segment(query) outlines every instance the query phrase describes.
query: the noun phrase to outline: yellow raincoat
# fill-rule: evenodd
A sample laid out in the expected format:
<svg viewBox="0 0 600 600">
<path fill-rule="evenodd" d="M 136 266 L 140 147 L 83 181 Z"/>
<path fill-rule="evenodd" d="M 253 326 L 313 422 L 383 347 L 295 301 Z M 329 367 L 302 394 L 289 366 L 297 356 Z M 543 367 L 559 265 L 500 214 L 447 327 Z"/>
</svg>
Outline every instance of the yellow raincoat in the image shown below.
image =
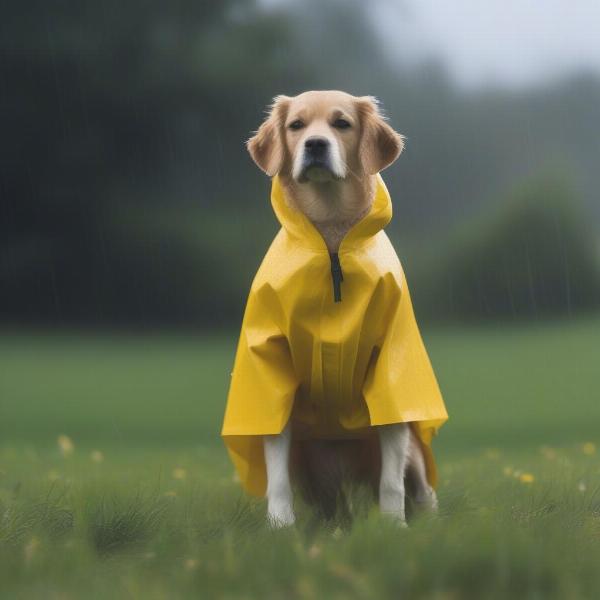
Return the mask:
<svg viewBox="0 0 600 600">
<path fill-rule="evenodd" d="M 222 431 L 222 435 L 243 486 L 247 492 L 262 497 L 267 490 L 262 435 L 280 433 L 291 416 L 315 437 L 354 438 L 372 435 L 370 426 L 411 421 L 424 449 L 428 479 L 433 487 L 436 483 L 436 471 L 431 446 L 432 436 L 448 417 L 440 391 L 415 320 L 408 288 L 400 262 L 383 228 L 392 218 L 391 198 L 380 174 L 371 211 L 347 233 L 336 254 L 330 254 L 321 235 L 307 217 L 287 204 L 278 175 L 272 179 L 271 203 L 282 226 L 271 245 L 253 281 L 247 303 L 234 365 Z"/>
</svg>

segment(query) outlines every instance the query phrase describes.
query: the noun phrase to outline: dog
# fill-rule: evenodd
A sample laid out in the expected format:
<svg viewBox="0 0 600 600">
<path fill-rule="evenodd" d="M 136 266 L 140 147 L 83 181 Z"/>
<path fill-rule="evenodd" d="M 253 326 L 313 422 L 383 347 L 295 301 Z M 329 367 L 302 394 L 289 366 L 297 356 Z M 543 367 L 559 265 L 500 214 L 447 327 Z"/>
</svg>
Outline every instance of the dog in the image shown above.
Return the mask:
<svg viewBox="0 0 600 600">
<path fill-rule="evenodd" d="M 338 254 L 342 241 L 372 212 L 379 184 L 378 173 L 394 163 L 404 149 L 404 138 L 386 122 L 377 99 L 372 96 L 354 96 L 340 90 L 306 91 L 294 97 L 280 95 L 275 97 L 266 119 L 246 144 L 254 163 L 270 177 L 276 177 L 292 215 L 302 215 L 318 232 L 332 259 L 332 276 L 334 280 L 334 303 L 341 300 L 341 281 L 350 286 L 341 273 Z M 310 430 L 296 422 L 293 411 L 280 432 L 262 435 L 265 467 L 268 520 L 273 527 L 289 526 L 295 522 L 292 486 L 294 479 L 299 482 L 306 498 L 328 517 L 334 516 L 344 478 L 372 485 L 378 498 L 381 512 L 392 517 L 401 525 L 406 523 L 406 495 L 409 490 L 413 505 L 433 511 L 437 510 L 437 496 L 428 478 L 426 449 L 415 423 L 407 421 L 367 425 L 367 435 L 357 439 L 332 439 L 311 436 Z M 438 426 L 447 416 L 441 400 L 441 407 L 427 416 Z M 240 430 L 231 427 L 223 432 L 232 436 Z M 232 456 L 240 456 L 243 451 L 234 449 Z M 256 355 L 267 354 L 263 351 L 250 350 Z M 325 348 L 336 353 L 335 344 Z M 324 346 L 329 342 L 317 340 Z"/>
</svg>

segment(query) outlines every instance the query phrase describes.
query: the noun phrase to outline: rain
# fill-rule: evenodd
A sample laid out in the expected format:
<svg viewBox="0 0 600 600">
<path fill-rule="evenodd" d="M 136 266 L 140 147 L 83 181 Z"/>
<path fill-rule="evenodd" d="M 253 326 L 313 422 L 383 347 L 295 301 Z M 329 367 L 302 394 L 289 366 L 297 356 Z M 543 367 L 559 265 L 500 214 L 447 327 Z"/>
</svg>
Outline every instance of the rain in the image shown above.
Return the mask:
<svg viewBox="0 0 600 600">
<path fill-rule="evenodd" d="M 593 597 L 600 585 L 597 550 L 600 299 L 600 7 L 593 0 L 532 2 L 459 0 L 447 5 L 432 1 L 204 0 L 52 3 L 28 0 L 5 5 L 0 30 L 0 587 L 7 596 L 87 597 L 91 581 L 98 597 L 400 597 Z M 405 138 L 405 150 L 381 175 L 390 193 L 394 215 L 384 230 L 401 261 L 418 325 L 450 417 L 433 441 L 438 468 L 439 515 L 409 518 L 409 529 L 393 529 L 374 508 L 378 499 L 369 489 L 351 489 L 344 509 L 324 520 L 298 498 L 294 530 L 273 533 L 265 522 L 265 500 L 246 497 L 221 438 L 221 426 L 248 296 L 259 266 L 281 226 L 272 208 L 270 179 L 254 163 L 246 148 L 277 94 L 293 96 L 307 90 L 338 90 L 379 99 L 384 120 Z M 337 253 L 335 310 L 346 310 L 353 289 L 343 253 Z M 310 342 L 336 356 L 340 347 L 317 337 Z M 411 388 L 406 382 L 398 388 L 398 403 Z M 332 277 L 329 265 L 314 279 Z"/>
</svg>

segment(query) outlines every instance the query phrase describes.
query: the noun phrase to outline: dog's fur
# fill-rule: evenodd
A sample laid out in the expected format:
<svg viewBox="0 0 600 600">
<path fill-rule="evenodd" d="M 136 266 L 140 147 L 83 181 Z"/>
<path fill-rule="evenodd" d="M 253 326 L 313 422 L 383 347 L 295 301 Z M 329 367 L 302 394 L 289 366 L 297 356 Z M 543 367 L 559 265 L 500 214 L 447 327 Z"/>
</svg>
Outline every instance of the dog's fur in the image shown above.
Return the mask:
<svg viewBox="0 0 600 600">
<path fill-rule="evenodd" d="M 356 97 L 341 91 L 309 91 L 294 97 L 279 95 L 273 101 L 267 118 L 247 144 L 249 153 L 259 168 L 270 176 L 278 174 L 287 197 L 293 208 L 305 214 L 321 234 L 330 252 L 336 252 L 346 233 L 369 212 L 374 198 L 377 173 L 393 163 L 401 153 L 404 145 L 402 136 L 393 130 L 383 117 L 377 100 L 371 96 Z M 354 468 L 368 449 L 365 441 L 309 441 L 303 443 L 300 473 L 306 495 L 320 504 L 326 516 L 332 516 L 335 508 L 336 487 L 341 483 L 334 473 L 349 473 L 362 480 L 377 480 L 380 510 L 405 523 L 405 477 L 414 503 L 434 510 L 437 505 L 435 493 L 427 482 L 425 463 L 419 440 L 407 422 L 377 427 L 379 440 L 379 461 L 368 463 L 378 465 L 377 473 L 360 473 Z M 268 519 L 275 526 L 291 525 L 295 520 L 290 475 L 290 455 L 293 459 L 292 424 L 288 423 L 281 434 L 263 438 L 267 475 Z"/>
</svg>

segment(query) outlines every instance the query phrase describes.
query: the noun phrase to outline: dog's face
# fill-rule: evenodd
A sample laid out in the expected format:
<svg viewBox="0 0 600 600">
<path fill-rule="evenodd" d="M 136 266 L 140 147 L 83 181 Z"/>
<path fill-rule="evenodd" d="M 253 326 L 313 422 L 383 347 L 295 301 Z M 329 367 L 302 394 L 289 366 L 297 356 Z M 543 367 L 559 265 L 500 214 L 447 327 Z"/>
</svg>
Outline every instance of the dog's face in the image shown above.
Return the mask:
<svg viewBox="0 0 600 600">
<path fill-rule="evenodd" d="M 356 97 L 341 91 L 309 91 L 294 97 L 280 95 L 275 98 L 267 118 L 247 144 L 249 152 L 257 165 L 270 176 L 281 173 L 291 177 L 298 183 L 316 182 L 320 183 L 344 179 L 351 175 L 358 177 L 375 174 L 393 163 L 403 149 L 403 138 L 387 124 L 379 110 L 377 100 L 370 96 Z"/>
</svg>

